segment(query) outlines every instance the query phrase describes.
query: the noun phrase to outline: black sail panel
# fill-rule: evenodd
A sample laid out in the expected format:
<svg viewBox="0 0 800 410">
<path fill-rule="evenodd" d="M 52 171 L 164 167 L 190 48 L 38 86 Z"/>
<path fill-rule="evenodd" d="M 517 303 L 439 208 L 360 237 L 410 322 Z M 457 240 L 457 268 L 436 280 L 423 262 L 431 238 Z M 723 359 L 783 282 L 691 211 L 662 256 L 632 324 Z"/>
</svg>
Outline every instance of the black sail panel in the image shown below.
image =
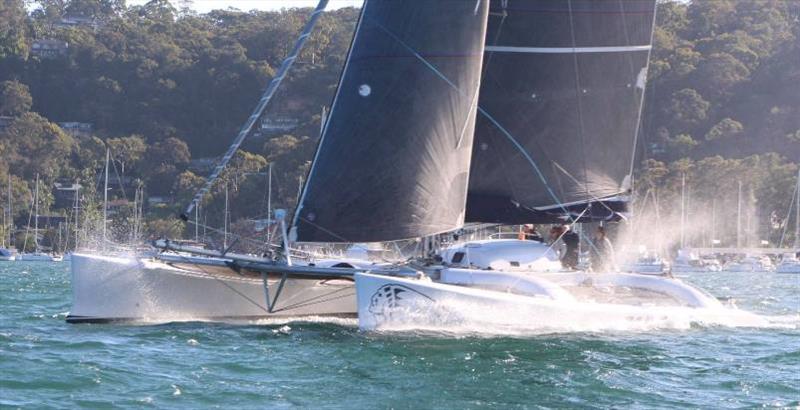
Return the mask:
<svg viewBox="0 0 800 410">
<path fill-rule="evenodd" d="M 386 0 L 366 0 L 335 100 L 294 219 L 296 240 L 306 242 L 364 242 L 398 240 L 434 234 L 458 228 L 464 221 L 464 211 L 488 13 L 488 0 L 429 0 L 418 2 Z"/>
<path fill-rule="evenodd" d="M 609 219 L 621 208 L 615 197 L 629 190 L 631 169 L 648 62 L 656 0 L 498 0 L 491 3 L 486 49 L 467 205 L 466 221 L 503 223 L 554 222 L 576 217 L 590 203 L 605 210 L 588 210 L 581 218 Z"/>
</svg>

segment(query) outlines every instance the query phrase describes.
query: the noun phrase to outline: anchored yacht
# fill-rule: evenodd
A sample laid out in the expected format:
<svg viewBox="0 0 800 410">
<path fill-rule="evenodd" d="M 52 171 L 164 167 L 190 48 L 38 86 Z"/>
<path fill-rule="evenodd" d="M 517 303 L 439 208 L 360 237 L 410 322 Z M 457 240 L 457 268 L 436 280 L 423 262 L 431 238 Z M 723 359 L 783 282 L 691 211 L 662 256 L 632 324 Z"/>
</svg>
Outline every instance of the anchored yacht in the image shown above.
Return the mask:
<svg viewBox="0 0 800 410">
<path fill-rule="evenodd" d="M 775 267 L 775 273 L 800 273 L 800 261 L 796 253 L 785 253 L 782 258 L 780 263 Z"/>
</svg>

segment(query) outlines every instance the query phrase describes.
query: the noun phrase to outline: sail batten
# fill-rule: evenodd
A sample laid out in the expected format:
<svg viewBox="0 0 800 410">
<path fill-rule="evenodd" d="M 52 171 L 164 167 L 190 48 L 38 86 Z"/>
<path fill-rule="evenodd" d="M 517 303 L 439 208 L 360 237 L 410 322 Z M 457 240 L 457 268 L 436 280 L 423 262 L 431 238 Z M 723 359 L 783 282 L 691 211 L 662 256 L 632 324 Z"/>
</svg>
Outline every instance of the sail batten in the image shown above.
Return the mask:
<svg viewBox="0 0 800 410">
<path fill-rule="evenodd" d="M 429 0 L 413 4 L 389 0 L 366 0 L 340 84 L 295 216 L 296 240 L 304 242 L 358 242 L 387 241 L 419 237 L 456 229 L 463 224 L 476 110 L 480 83 L 489 1 Z"/>
</svg>

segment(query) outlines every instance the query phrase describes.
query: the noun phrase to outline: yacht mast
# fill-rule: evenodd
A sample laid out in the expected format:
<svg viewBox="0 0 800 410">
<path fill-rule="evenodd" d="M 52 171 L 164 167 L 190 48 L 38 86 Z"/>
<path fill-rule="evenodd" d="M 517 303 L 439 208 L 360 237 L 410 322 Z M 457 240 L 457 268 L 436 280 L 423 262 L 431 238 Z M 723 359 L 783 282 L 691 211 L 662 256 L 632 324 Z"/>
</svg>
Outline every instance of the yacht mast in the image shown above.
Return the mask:
<svg viewBox="0 0 800 410">
<path fill-rule="evenodd" d="M 199 209 L 200 205 L 198 204 L 199 205 L 195 207 L 194 213 L 195 213 L 194 217 L 195 223 L 195 242 L 199 242 Z"/>
<path fill-rule="evenodd" d="M 37 253 L 39 252 L 38 233 L 38 220 L 39 214 L 38 210 L 39 190 L 39 175 L 37 172 L 35 182 L 34 205 L 34 234 L 35 252 Z"/>
<path fill-rule="evenodd" d="M 79 243 L 79 196 L 80 184 L 76 184 L 75 195 L 74 211 L 75 215 L 75 223 L 74 227 L 75 233 L 75 237 L 74 250 L 77 251 Z"/>
<path fill-rule="evenodd" d="M 714 246 L 714 242 L 716 237 L 716 198 L 712 198 L 712 208 L 711 213 L 712 211 L 711 220 L 711 231 L 710 246 L 713 250 Z"/>
<path fill-rule="evenodd" d="M 10 172 L 7 177 L 8 179 L 7 196 L 8 206 L 7 204 L 9 232 L 8 235 L 9 242 L 9 246 L 13 246 L 13 232 L 14 228 L 13 211 L 12 196 L 11 181 L 11 177 Z"/>
<path fill-rule="evenodd" d="M 686 175 L 684 171 L 682 174 L 681 191 L 681 208 L 680 231 L 680 245 L 682 250 L 685 246 L 685 232 L 686 206 L 686 202 L 685 191 L 686 183 L 685 179 Z"/>
<path fill-rule="evenodd" d="M 108 193 L 108 177 L 109 169 L 110 149 L 107 148 L 105 165 L 104 186 L 104 194 L 103 217 L 103 247 L 105 247 L 107 240 L 107 227 Z"/>
<path fill-rule="evenodd" d="M 741 221 L 742 203 L 741 199 L 742 183 L 740 179 L 738 182 L 738 194 L 737 217 L 737 225 L 736 242 L 737 248 L 741 248 Z"/>
<path fill-rule="evenodd" d="M 224 228 L 223 245 L 223 249 L 227 249 L 228 227 L 228 207 L 229 203 L 228 188 L 227 182 L 226 183 L 225 188 L 225 192 L 224 215 Z"/>
<path fill-rule="evenodd" d="M 798 169 L 798 173 L 796 190 L 795 207 L 796 214 L 795 215 L 795 232 L 794 247 L 796 252 L 800 247 L 800 169 Z"/>
<path fill-rule="evenodd" d="M 267 202 L 267 244 L 271 243 L 271 237 L 272 225 L 271 227 L 272 219 L 271 197 L 272 195 L 272 163 L 270 161 L 268 169 L 268 179 Z M 324 114 L 323 116 L 323 122 L 324 120 Z"/>
</svg>

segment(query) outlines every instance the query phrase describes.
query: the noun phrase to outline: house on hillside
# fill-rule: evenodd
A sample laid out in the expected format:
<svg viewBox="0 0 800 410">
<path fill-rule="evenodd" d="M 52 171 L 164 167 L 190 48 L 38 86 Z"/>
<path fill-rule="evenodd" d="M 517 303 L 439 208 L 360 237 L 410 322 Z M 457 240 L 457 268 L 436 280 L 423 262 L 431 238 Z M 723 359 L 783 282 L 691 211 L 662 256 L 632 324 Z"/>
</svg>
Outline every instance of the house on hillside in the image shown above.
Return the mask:
<svg viewBox="0 0 800 410">
<path fill-rule="evenodd" d="M 61 122 L 57 125 L 65 132 L 77 138 L 84 137 L 88 137 L 92 135 L 93 129 L 93 123 L 71 122 Z"/>
<path fill-rule="evenodd" d="M 75 199 L 82 189 L 81 184 L 69 182 L 54 182 L 52 193 L 54 198 L 54 209 L 72 209 L 75 205 Z"/>
<path fill-rule="evenodd" d="M 101 24 L 97 19 L 93 17 L 89 17 L 78 15 L 66 15 L 53 25 L 58 28 L 86 27 L 88 27 L 93 29 L 97 29 Z"/>
<path fill-rule="evenodd" d="M 51 39 L 40 39 L 34 41 L 31 47 L 31 55 L 44 59 L 48 58 L 53 59 L 62 57 L 66 55 L 69 46 L 67 42 L 61 40 Z"/>
<path fill-rule="evenodd" d="M 274 117 L 264 118 L 261 123 L 260 130 L 263 135 L 275 134 L 288 132 L 294 130 L 299 126 L 300 122 L 297 117 L 285 116 L 276 116 Z"/>
</svg>

